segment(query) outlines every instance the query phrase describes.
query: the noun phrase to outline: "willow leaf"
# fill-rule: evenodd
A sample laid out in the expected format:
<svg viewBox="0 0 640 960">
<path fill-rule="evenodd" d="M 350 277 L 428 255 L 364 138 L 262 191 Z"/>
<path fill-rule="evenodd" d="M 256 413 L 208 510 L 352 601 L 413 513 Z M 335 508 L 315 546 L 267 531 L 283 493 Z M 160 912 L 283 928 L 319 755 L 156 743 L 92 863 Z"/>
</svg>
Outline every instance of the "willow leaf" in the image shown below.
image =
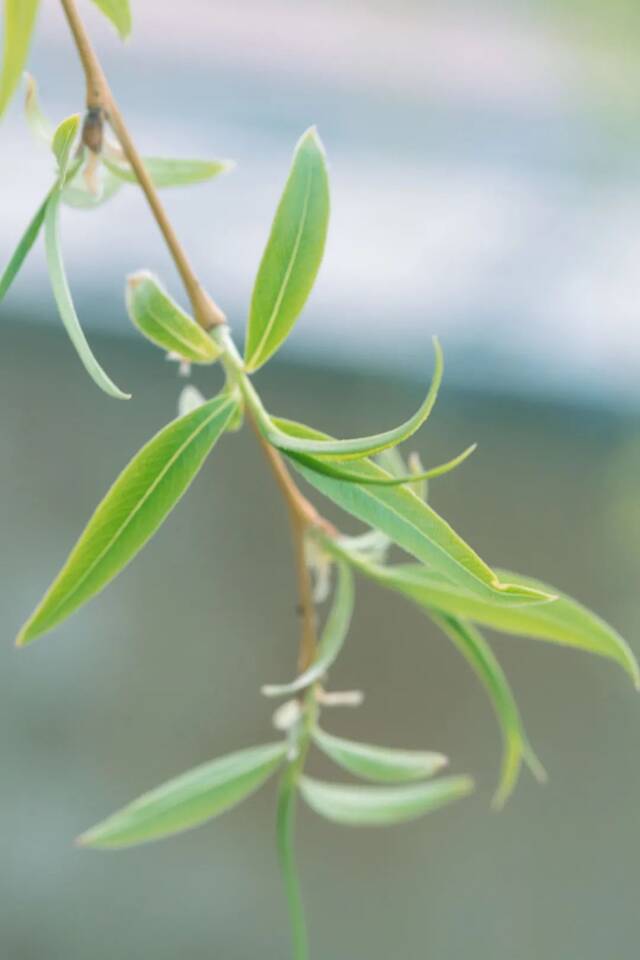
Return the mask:
<svg viewBox="0 0 640 960">
<path fill-rule="evenodd" d="M 73 302 L 63 262 L 59 233 L 59 210 L 62 193 L 57 188 L 49 198 L 45 213 L 45 248 L 50 281 L 60 316 L 71 340 L 86 370 L 95 383 L 107 394 L 117 399 L 128 399 L 130 395 L 122 392 L 108 376 L 98 362 L 93 354 L 80 324 Z"/>
<path fill-rule="evenodd" d="M 188 361 L 201 364 L 210 364 L 220 356 L 222 350 L 214 341 L 166 292 L 156 277 L 146 271 L 140 271 L 129 278 L 126 293 L 127 306 L 130 318 L 136 327 L 152 342 L 166 351 L 172 352 Z"/>
<path fill-rule="evenodd" d="M 629 674 L 636 686 L 640 688 L 640 673 L 636 658 L 623 638 L 610 626 L 590 610 L 571 598 L 545 583 L 507 571 L 496 570 L 497 575 L 514 583 L 555 594 L 557 599 L 545 604 L 508 607 L 482 599 L 451 583 L 436 573 L 416 564 L 399 564 L 386 567 L 367 564 L 367 574 L 420 603 L 420 605 L 477 622 L 501 632 L 525 636 L 579 649 L 608 658 L 618 663 Z"/>
<path fill-rule="evenodd" d="M 369 476 L 360 472 L 355 468 L 342 468 L 317 457 L 286 451 L 286 455 L 291 459 L 316 472 L 346 482 L 377 486 L 394 486 L 409 485 L 413 491 L 413 486 L 444 475 L 459 467 L 477 448 L 477 444 L 473 444 L 460 454 L 448 461 L 435 467 L 418 472 L 393 476 L 377 477 Z"/>
<path fill-rule="evenodd" d="M 475 595 L 492 598 L 503 604 L 514 603 L 542 602 L 550 599 L 549 595 L 534 589 L 502 582 L 491 569 L 436 512 L 405 487 L 383 487 L 344 482 L 315 472 L 294 461 L 295 468 L 314 487 L 353 516 L 386 535 L 396 544 L 452 581 L 465 587 Z M 278 422 L 295 436 L 324 436 L 303 426 L 282 420 Z M 372 478 L 389 476 L 380 468 L 366 460 L 358 464 L 359 471 Z M 328 540 L 327 547 L 331 551 L 339 550 L 339 546 Z M 350 559 L 348 552 L 342 555 Z"/>
<path fill-rule="evenodd" d="M 217 440 L 236 411 L 236 402 L 228 394 L 207 402 L 191 413 L 170 423 L 142 448 L 119 476 L 98 507 L 54 582 L 18 636 L 18 645 L 23 645 L 53 628 L 104 588 L 134 557 L 157 530 L 188 488 Z"/>
<path fill-rule="evenodd" d="M 33 246 L 39 234 L 45 219 L 45 215 L 50 196 L 48 195 L 29 224 L 8 264 L 0 278 L 0 302 L 4 298 Z"/>
<path fill-rule="evenodd" d="M 295 823 L 297 796 L 297 776 L 298 764 L 294 762 L 288 766 L 283 775 L 279 791 L 276 824 L 276 834 L 278 855 L 290 917 L 293 953 L 294 960 L 308 960 L 309 953 L 308 938 L 303 902 L 301 894 L 295 855 Z"/>
<path fill-rule="evenodd" d="M 504 743 L 502 766 L 499 783 L 493 802 L 499 810 L 506 802 L 516 785 L 523 759 L 539 781 L 545 781 L 546 774 L 529 743 L 522 725 L 517 705 L 503 670 L 485 639 L 474 626 L 458 618 L 429 611 L 430 617 L 453 642 L 470 664 L 486 688 L 501 726 Z"/>
<path fill-rule="evenodd" d="M 316 727 L 312 733 L 313 740 L 319 748 L 337 764 L 356 776 L 375 781 L 390 783 L 408 782 L 428 778 L 440 772 L 447 764 L 447 758 L 440 753 L 391 749 L 352 741 L 334 736 Z"/>
<path fill-rule="evenodd" d="M 434 337 L 435 365 L 433 377 L 425 399 L 413 416 L 392 430 L 361 438 L 335 440 L 310 428 L 301 428 L 295 434 L 282 427 L 288 422 L 275 419 L 271 425 L 263 423 L 263 429 L 268 440 L 275 446 L 287 453 L 330 457 L 335 460 L 350 460 L 374 456 L 405 441 L 423 425 L 434 407 L 443 375 L 443 356 L 439 341 Z M 306 435 L 302 434 L 303 429 L 307 431 Z"/>
<path fill-rule="evenodd" d="M 292 329 L 309 296 L 323 257 L 329 218 L 329 187 L 324 149 L 314 127 L 305 133 L 297 144 L 290 173 L 281 198 L 257 275 L 252 296 L 245 349 L 246 368 L 250 371 L 258 369 L 275 353 Z"/>
<path fill-rule="evenodd" d="M 4 37 L 2 70 L 0 74 L 0 115 L 3 114 L 20 81 L 26 63 L 40 0 L 4 0 Z"/>
<path fill-rule="evenodd" d="M 385 826 L 412 820 L 448 804 L 469 794 L 473 788 L 473 782 L 469 777 L 459 776 L 440 779 L 429 783 L 395 787 L 353 786 L 321 782 L 307 777 L 301 777 L 300 786 L 302 795 L 311 808 L 321 815 L 334 822 L 350 826 Z"/>
<path fill-rule="evenodd" d="M 205 182 L 231 170 L 234 165 L 232 161 L 226 160 L 209 160 L 151 157 L 144 157 L 143 162 L 147 172 L 157 188 L 165 188 L 185 186 Z M 137 184 L 138 180 L 134 170 L 126 163 L 113 160 L 105 156 L 103 160 L 105 165 L 111 174 L 124 183 Z"/>
<path fill-rule="evenodd" d="M 70 116 L 61 122 L 56 129 L 53 135 L 51 146 L 58 165 L 60 178 L 64 178 L 67 173 L 71 157 L 71 152 L 77 136 L 80 123 L 80 114 L 75 114 Z"/>
<path fill-rule="evenodd" d="M 267 696 L 289 695 L 304 689 L 322 678 L 337 658 L 346 638 L 351 621 L 354 603 L 353 575 L 348 565 L 344 562 L 338 562 L 338 579 L 333 606 L 328 618 L 319 643 L 316 658 L 311 666 L 289 684 L 264 686 L 261 691 Z"/>
<path fill-rule="evenodd" d="M 129 0 L 93 0 L 94 3 L 111 22 L 116 29 L 123 40 L 130 35 L 132 27 L 132 20 Z"/>
<path fill-rule="evenodd" d="M 25 74 L 26 87 L 25 98 L 25 111 L 27 122 L 35 139 L 50 147 L 53 137 L 54 131 L 52 126 L 48 119 L 43 112 L 39 99 L 37 83 L 34 77 L 30 74 Z"/>
<path fill-rule="evenodd" d="M 202 765 L 145 794 L 81 836 L 77 841 L 83 846 L 106 849 L 124 848 L 167 837 L 195 827 L 225 812 L 253 793 L 274 771 L 282 761 L 286 752 L 286 744 L 276 743 L 242 750 Z"/>
</svg>

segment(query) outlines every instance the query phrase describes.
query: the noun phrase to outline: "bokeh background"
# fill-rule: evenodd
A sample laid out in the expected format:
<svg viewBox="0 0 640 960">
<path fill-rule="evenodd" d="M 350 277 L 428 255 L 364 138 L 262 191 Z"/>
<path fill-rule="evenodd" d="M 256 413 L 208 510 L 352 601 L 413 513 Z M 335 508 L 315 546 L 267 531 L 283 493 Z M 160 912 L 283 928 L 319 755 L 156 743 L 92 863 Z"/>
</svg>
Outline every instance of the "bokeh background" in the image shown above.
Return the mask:
<svg viewBox="0 0 640 960">
<path fill-rule="evenodd" d="M 227 312 L 239 339 L 254 274 L 296 138 L 317 122 L 332 164 L 333 215 L 326 261 L 304 318 L 259 384 L 270 407 L 346 436 L 391 426 L 415 409 L 431 366 L 430 336 L 440 334 L 448 364 L 438 411 L 415 443 L 426 461 L 437 463 L 476 439 L 480 450 L 459 473 L 432 484 L 433 503 L 490 561 L 543 577 L 595 607 L 638 648 L 640 302 L 640 7 L 631 0 L 468 0 L 240 0 L 235 5 L 202 0 L 134 0 L 135 36 L 124 48 L 87 1 L 84 13 L 137 139 L 147 153 L 234 157 L 238 169 L 208 186 L 166 193 L 166 203 L 199 271 Z M 250 435 L 229 436 L 217 449 L 188 496 L 129 572 L 52 636 L 17 654 L 11 640 L 116 473 L 144 441 L 174 414 L 179 384 L 174 366 L 132 335 L 123 305 L 123 275 L 145 265 L 161 274 L 176 296 L 180 288 L 141 198 L 132 187 L 96 213 L 66 212 L 64 242 L 74 296 L 97 353 L 115 380 L 135 394 L 127 405 L 108 400 L 87 380 L 56 318 L 40 248 L 30 258 L 1 311 L 0 403 L 0 732 L 0 955 L 8 960 L 286 958 L 289 940 L 273 845 L 274 790 L 269 787 L 221 820 L 175 840 L 117 855 L 78 851 L 72 837 L 143 790 L 212 756 L 269 738 L 270 705 L 259 696 L 260 684 L 290 677 L 297 643 L 286 515 Z M 499 736 L 489 704 L 464 662 L 412 607 L 361 582 L 352 639 L 331 677 L 335 686 L 364 688 L 365 706 L 326 719 L 330 730 L 387 744 L 440 749 L 479 781 L 474 797 L 419 823 L 384 831 L 344 831 L 300 811 L 300 860 L 317 960 L 540 960 L 633 960 L 637 955 L 639 704 L 623 675 L 610 664 L 531 641 L 496 636 L 495 646 L 516 690 L 531 738 L 551 774 L 546 789 L 526 777 L 503 814 L 488 811 L 499 760 Z M 0 260 L 5 262 L 51 178 L 51 158 L 31 142 L 17 102 L 0 129 Z M 44 2 L 30 65 L 54 120 L 82 108 L 82 81 L 57 3 Z M 194 378 L 203 391 L 218 387 L 215 371 Z"/>
</svg>

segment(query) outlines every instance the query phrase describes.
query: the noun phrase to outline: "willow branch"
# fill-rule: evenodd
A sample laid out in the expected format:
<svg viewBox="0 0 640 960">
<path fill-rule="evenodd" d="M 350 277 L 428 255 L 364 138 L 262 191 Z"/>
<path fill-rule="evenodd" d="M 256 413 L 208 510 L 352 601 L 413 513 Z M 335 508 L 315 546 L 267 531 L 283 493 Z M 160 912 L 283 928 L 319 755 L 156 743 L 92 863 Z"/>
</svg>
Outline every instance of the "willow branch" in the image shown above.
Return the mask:
<svg viewBox="0 0 640 960">
<path fill-rule="evenodd" d="M 103 113 L 111 125 L 119 141 L 127 161 L 134 171 L 181 278 L 196 319 L 204 329 L 209 330 L 225 322 L 225 315 L 201 285 L 179 240 L 132 138 L 78 12 L 75 0 L 60 0 L 85 74 L 87 91 L 86 96 L 87 108 L 91 111 L 99 111 Z"/>
</svg>

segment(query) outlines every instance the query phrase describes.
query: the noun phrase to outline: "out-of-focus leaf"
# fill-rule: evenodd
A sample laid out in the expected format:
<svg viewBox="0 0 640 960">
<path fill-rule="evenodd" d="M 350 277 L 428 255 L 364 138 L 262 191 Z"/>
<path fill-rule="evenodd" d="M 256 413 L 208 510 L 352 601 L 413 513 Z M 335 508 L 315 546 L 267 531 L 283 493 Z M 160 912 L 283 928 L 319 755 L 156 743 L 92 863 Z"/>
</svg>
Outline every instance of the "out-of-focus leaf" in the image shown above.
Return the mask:
<svg viewBox="0 0 640 960">
<path fill-rule="evenodd" d="M 253 793 L 274 771 L 282 761 L 286 752 L 286 744 L 274 743 L 238 751 L 200 766 L 145 794 L 81 836 L 77 841 L 83 846 L 107 849 L 124 848 L 159 839 L 185 831 L 225 812 Z"/>
<path fill-rule="evenodd" d="M 132 20 L 129 0 L 92 0 L 95 4 L 111 22 L 116 29 L 123 40 L 130 35 L 132 27 Z"/>
<path fill-rule="evenodd" d="M 144 157 L 143 161 L 148 174 L 157 188 L 165 188 L 185 186 L 205 182 L 233 169 L 234 163 L 228 160 L 218 160 L 178 159 L 155 157 Z M 125 183 L 137 184 L 137 176 L 131 167 L 125 162 L 117 162 L 105 156 L 104 162 L 109 171 L 118 179 Z"/>
<path fill-rule="evenodd" d="M 168 295 L 155 276 L 147 271 L 141 271 L 128 278 L 126 297 L 127 306 L 130 318 L 136 327 L 154 344 L 191 362 L 202 364 L 211 364 L 221 355 L 221 349 L 207 333 Z"/>
<path fill-rule="evenodd" d="M 19 83 L 25 66 L 40 0 L 4 0 L 4 37 L 2 70 L 0 74 L 0 116 L 3 114 Z"/>
<path fill-rule="evenodd" d="M 379 486 L 394 486 L 407 485 L 415 492 L 414 485 L 445 475 L 460 466 L 476 449 L 477 445 L 473 444 L 460 454 L 448 461 L 435 467 L 416 473 L 402 474 L 398 476 L 374 477 L 359 472 L 357 468 L 343 468 L 320 458 L 288 451 L 284 451 L 289 458 L 318 473 L 351 483 Z"/>
<path fill-rule="evenodd" d="M 178 412 L 179 416 L 184 416 L 194 411 L 200 407 L 206 402 L 206 398 L 196 387 L 191 384 L 187 384 L 182 390 L 178 399 Z"/>
<path fill-rule="evenodd" d="M 455 583 L 459 583 L 476 595 L 494 598 L 497 603 L 513 603 L 541 602 L 550 599 L 546 593 L 501 582 L 495 574 L 450 526 L 447 522 L 411 491 L 403 487 L 384 487 L 347 483 L 317 473 L 293 461 L 295 467 L 309 483 L 352 515 L 385 534 L 396 544 Z M 319 433 L 303 426 L 279 420 L 279 424 L 294 436 L 309 437 L 323 437 Z M 368 476 L 384 478 L 388 475 L 373 463 L 365 461 L 358 464 L 358 470 Z M 330 549 L 336 546 L 328 543 Z"/>
<path fill-rule="evenodd" d="M 80 168 L 74 176 L 67 183 L 62 192 L 62 201 L 65 205 L 77 209 L 94 209 L 106 203 L 123 188 L 124 183 L 113 175 L 107 170 L 102 168 L 97 171 L 99 189 L 97 193 L 92 191 L 87 184 L 84 175 L 84 170 Z"/>
<path fill-rule="evenodd" d="M 63 262 L 59 233 L 59 212 L 61 197 L 61 189 L 55 189 L 49 199 L 45 213 L 45 246 L 48 270 L 53 293 L 61 318 L 69 336 L 86 370 L 95 383 L 108 395 L 120 399 L 128 399 L 130 395 L 122 392 L 108 376 L 98 362 L 93 354 L 80 324 L 73 302 Z"/>
<path fill-rule="evenodd" d="M 473 788 L 473 781 L 464 775 L 439 779 L 428 783 L 394 787 L 352 786 L 322 782 L 306 777 L 301 778 L 300 787 L 302 795 L 311 808 L 321 815 L 334 822 L 351 826 L 386 826 L 415 819 L 469 794 Z"/>
<path fill-rule="evenodd" d="M 34 137 L 50 147 L 53 137 L 54 131 L 52 126 L 48 119 L 43 112 L 39 100 L 37 83 L 35 79 L 32 75 L 27 73 L 25 76 L 26 87 L 25 100 L 25 111 L 28 124 Z"/>
<path fill-rule="evenodd" d="M 43 224 L 50 195 L 48 195 L 29 224 L 8 264 L 0 278 L 0 302 L 5 297 L 39 234 Z"/>
<path fill-rule="evenodd" d="M 440 753 L 386 748 L 352 741 L 334 736 L 316 727 L 312 734 L 314 743 L 337 764 L 356 776 L 375 781 L 391 783 L 407 782 L 428 778 L 440 772 L 447 764 L 447 758 Z"/>
<path fill-rule="evenodd" d="M 264 421 L 261 425 L 266 438 L 275 446 L 287 453 L 310 455 L 316 457 L 325 456 L 337 461 L 359 459 L 373 456 L 404 441 L 419 429 L 429 416 L 435 404 L 443 373 L 443 355 L 438 341 L 435 337 L 433 341 L 436 359 L 434 374 L 425 399 L 414 415 L 396 428 L 382 433 L 361 438 L 335 440 L 314 429 L 279 419 L 274 419 L 269 423 Z M 364 476 L 371 482 L 371 475 L 365 472 Z M 294 432 L 290 429 L 291 425 L 297 428 Z M 379 479 L 384 479 L 385 475 L 381 473 Z"/>
<path fill-rule="evenodd" d="M 289 695 L 304 689 L 322 678 L 337 658 L 346 638 L 352 617 L 354 602 L 353 576 L 349 567 L 345 562 L 338 562 L 338 578 L 333 606 L 326 623 L 318 648 L 317 656 L 313 664 L 291 683 L 280 685 L 265 685 L 261 691 L 267 696 Z"/>
<path fill-rule="evenodd" d="M 323 257 L 329 218 L 329 186 L 324 149 L 314 127 L 305 133 L 297 144 L 290 173 L 279 203 L 255 282 L 251 304 L 245 349 L 246 368 L 251 371 L 258 369 L 275 353 L 291 331 L 310 294 Z"/>
<path fill-rule="evenodd" d="M 293 956 L 294 960 L 308 960 L 309 948 L 304 909 L 297 872 L 294 844 L 297 792 L 297 763 L 293 762 L 284 772 L 279 792 L 276 825 L 276 833 L 278 856 L 283 878 L 291 925 Z"/>
<path fill-rule="evenodd" d="M 526 762 L 534 775 L 540 781 L 547 779 L 544 769 L 530 746 L 523 727 L 516 702 L 503 670 L 485 639 L 474 626 L 458 618 L 434 613 L 430 610 L 429 614 L 435 623 L 447 634 L 470 664 L 484 685 L 490 697 L 503 732 L 504 748 L 502 766 L 498 788 L 494 796 L 493 804 L 498 809 L 502 808 L 516 785 L 522 760 Z"/>
<path fill-rule="evenodd" d="M 453 584 L 435 572 L 416 564 L 399 564 L 386 567 L 370 565 L 369 575 L 427 607 L 452 615 L 475 621 L 502 632 L 526 636 L 576 648 L 612 659 L 624 668 L 636 685 L 640 687 L 640 675 L 636 658 L 623 638 L 610 626 L 592 612 L 568 596 L 537 580 L 514 573 L 497 569 L 496 573 L 500 578 L 557 595 L 557 599 L 545 604 L 507 607 L 480 598 Z"/>
<path fill-rule="evenodd" d="M 51 146 L 59 168 L 60 177 L 64 177 L 67 172 L 71 156 L 71 152 L 77 136 L 80 123 L 80 114 L 75 114 L 65 119 L 59 124 L 54 133 Z"/>
<path fill-rule="evenodd" d="M 98 507 L 54 582 L 37 608 L 20 632 L 17 643 L 23 645 L 51 629 L 103 589 L 133 558 L 157 530 L 192 482 L 212 448 L 235 412 L 236 404 L 230 394 L 208 401 L 193 412 L 170 423 L 143 447 L 119 476 Z"/>
</svg>

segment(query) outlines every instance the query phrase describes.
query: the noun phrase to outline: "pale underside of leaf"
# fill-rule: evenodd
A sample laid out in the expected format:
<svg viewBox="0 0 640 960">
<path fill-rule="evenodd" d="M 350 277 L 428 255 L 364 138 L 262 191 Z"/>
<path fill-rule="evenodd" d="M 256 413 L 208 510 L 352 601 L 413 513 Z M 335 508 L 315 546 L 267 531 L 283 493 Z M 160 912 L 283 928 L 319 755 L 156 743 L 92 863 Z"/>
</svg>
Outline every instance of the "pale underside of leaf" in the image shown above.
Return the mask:
<svg viewBox="0 0 640 960">
<path fill-rule="evenodd" d="M 317 746 L 337 764 L 356 776 L 375 781 L 390 783 L 398 783 L 426 779 L 440 772 L 447 764 L 447 758 L 440 753 L 432 752 L 394 749 L 357 742 L 334 736 L 316 727 L 312 735 Z"/>
<path fill-rule="evenodd" d="M 117 479 L 95 512 L 59 574 L 18 636 L 18 645 L 22 645 L 53 628 L 100 591 L 127 565 L 156 531 L 187 489 L 236 410 L 236 402 L 228 395 L 208 401 L 191 413 L 168 425 L 141 449 Z"/>
<path fill-rule="evenodd" d="M 128 399 L 130 395 L 122 392 L 107 375 L 94 356 L 83 331 L 74 306 L 65 271 L 62 255 L 59 234 L 59 212 L 61 196 L 60 190 L 55 190 L 48 200 L 45 213 L 45 246 L 49 276 L 54 296 L 61 318 L 69 336 L 85 368 L 92 379 L 106 394 L 119 399 Z"/>
<path fill-rule="evenodd" d="M 286 752 L 286 744 L 276 743 L 239 751 L 196 768 L 145 794 L 81 836 L 77 841 L 83 846 L 106 849 L 119 849 L 164 838 L 195 827 L 225 812 L 250 795 L 272 774 L 282 761 Z"/>
<path fill-rule="evenodd" d="M 351 826 L 384 826 L 410 821 L 468 795 L 473 790 L 473 782 L 469 777 L 459 776 L 443 778 L 424 784 L 397 787 L 355 786 L 321 782 L 307 777 L 302 777 L 300 783 L 301 792 L 308 805 L 317 813 L 336 823 Z"/>
<path fill-rule="evenodd" d="M 146 170 L 152 181 L 157 188 L 167 188 L 193 185 L 206 182 L 233 169 L 234 163 L 229 160 L 207 160 L 153 157 L 143 157 L 143 162 Z M 137 184 L 138 180 L 136 173 L 127 163 L 116 161 L 105 156 L 104 163 L 111 174 L 124 183 Z"/>
<path fill-rule="evenodd" d="M 344 562 L 338 562 L 338 579 L 333 606 L 326 623 L 318 648 L 317 656 L 313 664 L 291 683 L 279 685 L 265 685 L 262 689 L 263 694 L 270 696 L 290 695 L 304 689 L 322 678 L 337 658 L 346 638 L 351 621 L 354 603 L 353 575 L 348 565 Z"/>
<path fill-rule="evenodd" d="M 435 369 L 429 389 L 422 403 L 414 415 L 394 429 L 362 438 L 335 440 L 318 431 L 290 421 L 275 418 L 270 422 L 263 422 L 263 431 L 267 439 L 275 446 L 287 453 L 310 455 L 316 457 L 327 457 L 334 461 L 345 461 L 370 457 L 405 441 L 417 431 L 425 422 L 434 408 L 443 376 L 443 357 L 441 348 L 437 338 L 433 338 L 435 357 Z M 378 482 L 384 480 L 387 484 L 389 478 L 383 475 L 377 477 Z M 375 481 L 376 477 L 371 478 L 370 474 L 365 473 L 364 477 Z"/>
<path fill-rule="evenodd" d="M 3 114 L 20 81 L 26 62 L 39 5 L 39 0 L 4 0 L 4 32 L 2 69 L 0 73 L 0 116 Z"/>
</svg>

